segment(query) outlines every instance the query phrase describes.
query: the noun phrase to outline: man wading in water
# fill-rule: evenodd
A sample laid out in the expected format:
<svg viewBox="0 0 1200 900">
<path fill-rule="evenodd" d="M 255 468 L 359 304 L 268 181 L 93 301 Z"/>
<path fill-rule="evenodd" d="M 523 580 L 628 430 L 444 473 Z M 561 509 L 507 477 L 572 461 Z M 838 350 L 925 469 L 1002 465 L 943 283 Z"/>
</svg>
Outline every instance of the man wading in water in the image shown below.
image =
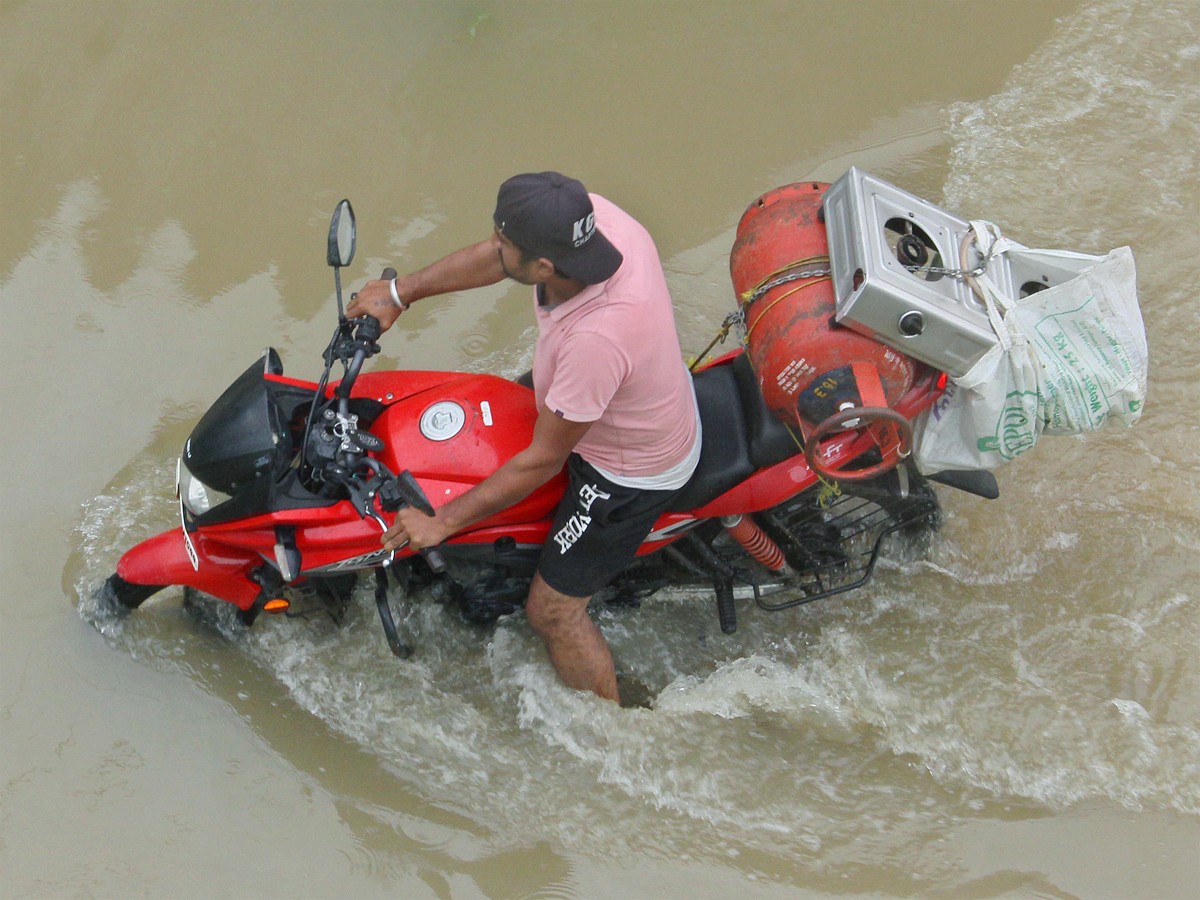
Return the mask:
<svg viewBox="0 0 1200 900">
<path fill-rule="evenodd" d="M 683 363 L 664 273 L 651 236 L 635 219 L 601 196 L 588 193 L 580 182 L 553 172 L 516 175 L 500 185 L 491 236 L 404 277 L 368 282 L 347 308 L 347 316 L 373 315 L 386 331 L 410 304 L 427 297 L 494 284 L 507 277 L 532 287 L 538 331 L 532 375 L 538 412 L 531 443 L 480 484 L 437 509 L 431 518 L 412 508 L 401 509 L 382 541 L 388 549 L 434 547 L 468 526 L 519 501 L 568 466 L 569 484 L 542 552 L 525 606 L 528 621 L 547 647 L 552 664 L 565 684 L 619 702 L 614 663 L 605 639 L 587 613 L 589 599 L 632 561 L 641 542 L 693 471 L 700 456 L 700 426 L 691 379 Z"/>
</svg>

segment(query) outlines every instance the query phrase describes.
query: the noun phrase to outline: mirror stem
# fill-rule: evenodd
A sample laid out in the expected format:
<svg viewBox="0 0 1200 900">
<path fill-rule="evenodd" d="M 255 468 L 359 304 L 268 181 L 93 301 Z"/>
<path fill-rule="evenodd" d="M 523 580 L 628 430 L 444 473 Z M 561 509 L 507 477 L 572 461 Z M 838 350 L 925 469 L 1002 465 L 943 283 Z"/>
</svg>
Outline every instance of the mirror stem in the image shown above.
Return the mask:
<svg viewBox="0 0 1200 900">
<path fill-rule="evenodd" d="M 342 300 L 342 291 L 340 275 L 340 267 L 336 266 L 334 267 L 336 298 L 337 296 L 338 318 L 339 324 L 344 324 L 346 320 Z"/>
</svg>

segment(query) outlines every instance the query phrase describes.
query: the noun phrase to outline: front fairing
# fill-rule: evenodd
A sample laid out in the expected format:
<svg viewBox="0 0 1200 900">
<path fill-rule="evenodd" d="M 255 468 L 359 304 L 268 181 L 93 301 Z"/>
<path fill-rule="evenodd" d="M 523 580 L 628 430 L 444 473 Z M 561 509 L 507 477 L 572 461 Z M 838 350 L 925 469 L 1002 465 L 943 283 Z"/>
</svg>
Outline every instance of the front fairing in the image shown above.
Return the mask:
<svg viewBox="0 0 1200 900">
<path fill-rule="evenodd" d="M 243 372 L 203 416 L 186 443 L 180 462 L 181 502 L 189 482 L 197 481 L 224 498 L 206 510 L 182 508 L 185 527 L 194 527 L 299 506 L 328 505 L 334 501 L 317 497 L 299 485 L 294 460 L 302 437 L 305 418 L 316 394 L 315 386 L 283 378 L 279 357 L 272 348 Z"/>
<path fill-rule="evenodd" d="M 369 431 L 384 441 L 384 450 L 370 454 L 393 472 L 411 471 L 435 508 L 474 487 L 530 443 L 537 414 L 531 390 L 499 377 L 448 372 L 387 372 L 361 374 L 350 400 L 352 408 L 371 411 L 359 419 L 369 423 Z M 390 522 L 391 514 L 363 518 L 346 499 L 317 497 L 300 485 L 297 466 L 282 465 L 283 476 L 277 477 L 285 447 L 300 443 L 295 434 L 273 441 L 273 462 L 256 477 L 240 485 L 231 499 L 202 515 L 193 515 L 181 506 L 185 534 L 201 529 L 210 541 L 256 555 L 269 563 L 273 559 L 277 526 L 290 529 L 302 559 L 300 574 L 306 576 L 378 566 L 381 525 Z M 501 539 L 525 546 L 542 544 L 566 481 L 562 473 L 522 501 L 452 538 L 449 545 L 487 546 Z M 305 398 L 313 396 L 312 388 L 259 372 L 256 379 L 265 383 L 269 403 L 286 388 Z M 260 391 L 236 383 L 226 394 L 261 412 Z M 287 411 L 267 410 L 268 416 L 282 422 Z M 300 421 L 308 410 L 306 405 L 297 408 Z M 223 395 L 227 408 L 235 405 Z"/>
<path fill-rule="evenodd" d="M 279 456 L 290 451 L 290 437 L 280 406 L 272 400 L 265 377 L 278 363 L 278 356 L 270 351 L 245 370 L 205 413 L 185 444 L 183 463 L 198 480 L 227 495 L 233 495 L 261 476 L 269 472 Z"/>
</svg>

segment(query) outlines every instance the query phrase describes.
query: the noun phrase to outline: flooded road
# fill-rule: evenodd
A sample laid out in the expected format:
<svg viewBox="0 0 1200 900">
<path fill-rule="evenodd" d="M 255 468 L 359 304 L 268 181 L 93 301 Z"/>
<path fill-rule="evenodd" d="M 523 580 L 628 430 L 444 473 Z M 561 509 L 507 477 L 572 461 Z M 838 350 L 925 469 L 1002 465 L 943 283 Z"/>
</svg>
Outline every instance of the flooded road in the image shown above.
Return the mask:
<svg viewBox="0 0 1200 900">
<path fill-rule="evenodd" d="M 1200 245 L 1200 7 L 1191 2 L 624 3 L 0 2 L 0 357 L 4 364 L 0 558 L 0 892 L 13 897 L 722 897 L 871 896 L 1184 898 L 1200 883 L 1200 501 L 1195 352 Z M 741 210 L 766 189 L 797 180 L 834 180 L 853 164 L 970 217 L 988 217 L 1023 244 L 1097 252 L 1132 245 L 1152 362 L 1146 413 L 1135 429 L 1049 439 L 999 472 L 1000 500 L 941 492 L 946 520 L 926 553 L 888 558 L 869 588 L 845 598 L 774 615 L 746 608 L 735 636 L 721 635 L 709 598 L 677 596 L 599 617 L 619 664 L 653 693 L 653 709 L 618 709 L 562 689 L 520 615 L 480 633 L 431 602 L 402 610 L 420 650 L 403 666 L 387 655 L 366 593 L 344 626 L 271 618 L 244 635 L 195 621 L 171 590 L 122 623 L 96 619 L 92 593 L 128 546 L 175 523 L 174 460 L 200 414 L 268 343 L 279 349 L 288 375 L 314 379 L 336 313 L 323 249 L 330 211 L 346 195 L 357 210 L 360 249 L 347 279 L 357 285 L 389 264 L 409 270 L 487 234 L 497 184 L 515 171 L 562 169 L 632 211 L 654 234 L 666 267 L 685 353 L 703 349 L 734 304 L 727 259 Z M 386 336 L 374 366 L 523 372 L 533 348 L 525 288 L 506 285 L 420 305 Z"/>
</svg>

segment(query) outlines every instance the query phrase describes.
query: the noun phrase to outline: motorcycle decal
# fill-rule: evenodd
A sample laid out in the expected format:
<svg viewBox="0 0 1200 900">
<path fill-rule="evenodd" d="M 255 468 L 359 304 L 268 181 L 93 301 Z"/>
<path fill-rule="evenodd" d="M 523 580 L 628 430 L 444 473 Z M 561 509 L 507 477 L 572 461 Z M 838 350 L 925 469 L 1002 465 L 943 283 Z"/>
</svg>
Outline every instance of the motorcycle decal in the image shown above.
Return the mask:
<svg viewBox="0 0 1200 900">
<path fill-rule="evenodd" d="M 485 426 L 490 427 L 493 425 L 493 417 L 490 403 L 485 400 L 480 403 L 480 410 L 483 422 Z"/>
<path fill-rule="evenodd" d="M 660 541 L 672 539 L 700 524 L 703 519 L 688 519 L 681 522 L 677 522 L 661 529 L 655 530 L 650 532 L 643 541 L 643 543 L 654 543 Z"/>
<path fill-rule="evenodd" d="M 186 519 L 183 505 L 181 500 L 180 507 L 181 531 L 183 538 L 187 555 L 194 571 L 199 571 L 199 561 L 198 554 L 186 526 Z"/>
<path fill-rule="evenodd" d="M 432 441 L 446 441 L 457 435 L 465 425 L 466 415 L 462 406 L 456 402 L 447 400 L 435 403 L 422 414 L 419 424 L 420 431 L 423 436 Z"/>
<path fill-rule="evenodd" d="M 194 571 L 199 571 L 199 561 L 198 554 L 190 537 L 187 526 L 186 510 L 183 501 L 181 486 L 181 473 L 182 459 L 177 459 L 176 470 L 176 497 L 179 502 L 179 510 L 181 525 L 181 531 L 183 536 L 186 552 Z M 190 453 L 190 437 L 185 447 L 185 452 Z"/>
<path fill-rule="evenodd" d="M 386 560 L 390 560 L 392 556 L 392 551 L 384 549 L 353 557 L 333 563 L 304 571 L 302 574 L 307 575 L 321 574 L 350 571 L 359 569 L 374 568 Z"/>
</svg>

